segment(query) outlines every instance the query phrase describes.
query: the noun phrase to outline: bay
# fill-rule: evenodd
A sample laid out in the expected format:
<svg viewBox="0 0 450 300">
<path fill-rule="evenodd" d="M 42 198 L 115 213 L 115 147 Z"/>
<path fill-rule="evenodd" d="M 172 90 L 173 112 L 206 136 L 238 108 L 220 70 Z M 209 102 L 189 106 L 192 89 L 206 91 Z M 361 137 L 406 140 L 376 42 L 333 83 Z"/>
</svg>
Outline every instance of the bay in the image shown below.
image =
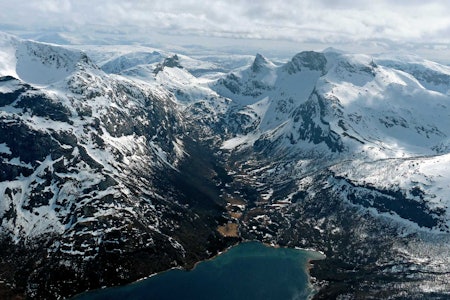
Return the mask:
<svg viewBox="0 0 450 300">
<path fill-rule="evenodd" d="M 321 254 L 316 252 L 296 249 L 270 247 L 258 242 L 246 242 L 236 246 L 210 260 L 201 262 L 192 270 L 188 271 L 176 269 L 166 271 L 141 281 L 129 285 L 92 291 L 76 296 L 73 300 L 96 300 L 153 299 L 161 300 L 188 299 L 235 299 L 272 299 L 276 300 L 297 299 L 307 299 L 313 291 L 310 285 L 307 268 L 309 259 L 319 259 L 323 258 Z"/>
</svg>

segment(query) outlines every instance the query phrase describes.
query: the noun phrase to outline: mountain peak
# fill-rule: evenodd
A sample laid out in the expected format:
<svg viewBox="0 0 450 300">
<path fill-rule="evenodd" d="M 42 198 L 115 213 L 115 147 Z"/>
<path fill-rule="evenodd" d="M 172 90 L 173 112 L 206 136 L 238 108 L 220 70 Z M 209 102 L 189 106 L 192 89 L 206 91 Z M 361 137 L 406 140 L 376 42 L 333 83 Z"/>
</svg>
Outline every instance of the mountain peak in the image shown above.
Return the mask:
<svg viewBox="0 0 450 300">
<path fill-rule="evenodd" d="M 163 63 L 164 66 L 167 67 L 171 67 L 171 68 L 175 67 L 182 68 L 182 66 L 180 64 L 178 55 L 174 55 L 165 59 Z"/>
<path fill-rule="evenodd" d="M 303 70 L 301 69 L 308 69 L 312 71 L 321 71 L 324 75 L 326 66 L 327 60 L 324 54 L 319 52 L 311 51 L 304 51 L 297 54 L 285 65 L 285 69 L 288 73 L 292 74 Z"/>
<path fill-rule="evenodd" d="M 161 71 L 166 67 L 173 68 L 178 68 L 182 69 L 183 68 L 180 63 L 179 58 L 177 54 L 173 55 L 173 56 L 165 58 L 163 62 L 161 63 L 155 68 L 154 73 L 157 74 Z"/>
<path fill-rule="evenodd" d="M 256 73 L 262 70 L 263 69 L 274 66 L 274 64 L 267 59 L 267 58 L 262 55 L 258 53 L 257 53 L 253 62 L 252 67 L 251 65 L 251 70 Z"/>
</svg>

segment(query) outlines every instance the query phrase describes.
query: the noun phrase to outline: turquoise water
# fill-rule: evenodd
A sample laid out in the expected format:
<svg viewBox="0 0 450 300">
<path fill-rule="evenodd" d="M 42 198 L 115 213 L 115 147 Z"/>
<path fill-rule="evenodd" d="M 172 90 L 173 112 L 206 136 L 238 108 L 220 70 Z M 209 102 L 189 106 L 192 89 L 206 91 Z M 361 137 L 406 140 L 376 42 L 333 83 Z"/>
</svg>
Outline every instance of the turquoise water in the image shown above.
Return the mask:
<svg viewBox="0 0 450 300">
<path fill-rule="evenodd" d="M 276 299 L 280 300 L 291 299 L 306 299 L 312 291 L 309 285 L 306 267 L 308 259 L 320 258 L 319 254 L 315 252 L 293 249 L 269 247 L 257 242 L 251 242 L 238 245 L 211 260 L 199 263 L 192 271 L 172 270 L 164 272 L 146 279 L 126 286 L 93 291 L 75 297 L 76 300 L 147 299 L 236 299 Z"/>
</svg>

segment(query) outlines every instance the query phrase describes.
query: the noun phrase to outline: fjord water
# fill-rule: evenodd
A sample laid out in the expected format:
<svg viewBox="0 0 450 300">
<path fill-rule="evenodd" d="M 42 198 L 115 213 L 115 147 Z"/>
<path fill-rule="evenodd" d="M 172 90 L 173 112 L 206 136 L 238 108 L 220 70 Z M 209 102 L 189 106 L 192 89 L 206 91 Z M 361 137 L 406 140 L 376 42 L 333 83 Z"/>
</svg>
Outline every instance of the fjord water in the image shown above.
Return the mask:
<svg viewBox="0 0 450 300">
<path fill-rule="evenodd" d="M 258 242 L 241 243 L 211 260 L 199 263 L 192 271 L 185 271 L 176 269 L 164 272 L 141 281 L 126 286 L 93 291 L 77 296 L 73 300 L 128 299 L 244 299 L 275 299 L 279 300 L 294 299 L 307 299 L 312 290 L 309 284 L 307 269 L 307 263 L 309 259 L 321 259 L 321 254 L 315 252 L 295 249 L 270 247 Z"/>
</svg>

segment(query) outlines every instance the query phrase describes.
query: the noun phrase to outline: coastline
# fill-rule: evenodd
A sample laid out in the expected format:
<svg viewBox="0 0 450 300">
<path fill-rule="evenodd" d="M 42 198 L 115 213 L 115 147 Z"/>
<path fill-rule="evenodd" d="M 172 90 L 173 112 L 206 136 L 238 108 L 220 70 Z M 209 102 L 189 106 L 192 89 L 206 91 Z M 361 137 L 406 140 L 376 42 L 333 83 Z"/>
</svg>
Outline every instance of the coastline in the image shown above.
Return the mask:
<svg viewBox="0 0 450 300">
<path fill-rule="evenodd" d="M 105 286 L 103 286 L 97 289 L 91 290 L 87 290 L 75 295 L 68 299 L 69 300 L 76 300 L 84 294 L 98 290 L 104 290 L 110 288 L 118 288 L 126 286 L 131 285 L 137 284 L 143 281 L 158 275 L 174 270 L 182 270 L 189 271 L 194 270 L 197 266 L 199 264 L 203 262 L 209 261 L 214 259 L 218 256 L 226 252 L 232 248 L 240 244 L 242 242 L 239 242 L 230 246 L 229 246 L 223 250 L 218 252 L 218 253 L 206 259 L 198 261 L 194 263 L 190 266 L 188 265 L 187 267 L 179 266 L 174 267 L 158 272 L 156 272 L 133 281 L 123 285 Z"/>
<path fill-rule="evenodd" d="M 186 267 L 180 266 L 173 267 L 169 269 L 160 272 L 156 272 L 144 277 L 138 279 L 134 281 L 124 285 L 108 286 L 104 286 L 98 289 L 98 291 L 104 290 L 110 288 L 118 288 L 128 286 L 130 286 L 141 283 L 143 281 L 153 277 L 173 270 L 177 270 L 192 271 L 201 263 L 213 260 L 219 256 L 242 244 L 251 243 L 258 243 L 266 247 L 271 248 L 277 249 L 281 248 L 301 251 L 306 252 L 309 257 L 306 260 L 303 265 L 303 269 L 307 277 L 307 281 L 306 286 L 308 294 L 305 299 L 311 299 L 318 291 L 317 286 L 313 284 L 315 278 L 311 276 L 310 270 L 314 267 L 314 261 L 324 259 L 327 257 L 322 253 L 312 249 L 306 249 L 295 247 L 287 247 L 276 244 L 267 243 L 256 240 L 243 240 L 225 248 L 224 250 L 218 252 L 214 255 L 206 259 L 198 261 Z M 87 290 L 74 296 L 68 299 L 76 300 L 87 294 L 96 290 Z"/>
</svg>

